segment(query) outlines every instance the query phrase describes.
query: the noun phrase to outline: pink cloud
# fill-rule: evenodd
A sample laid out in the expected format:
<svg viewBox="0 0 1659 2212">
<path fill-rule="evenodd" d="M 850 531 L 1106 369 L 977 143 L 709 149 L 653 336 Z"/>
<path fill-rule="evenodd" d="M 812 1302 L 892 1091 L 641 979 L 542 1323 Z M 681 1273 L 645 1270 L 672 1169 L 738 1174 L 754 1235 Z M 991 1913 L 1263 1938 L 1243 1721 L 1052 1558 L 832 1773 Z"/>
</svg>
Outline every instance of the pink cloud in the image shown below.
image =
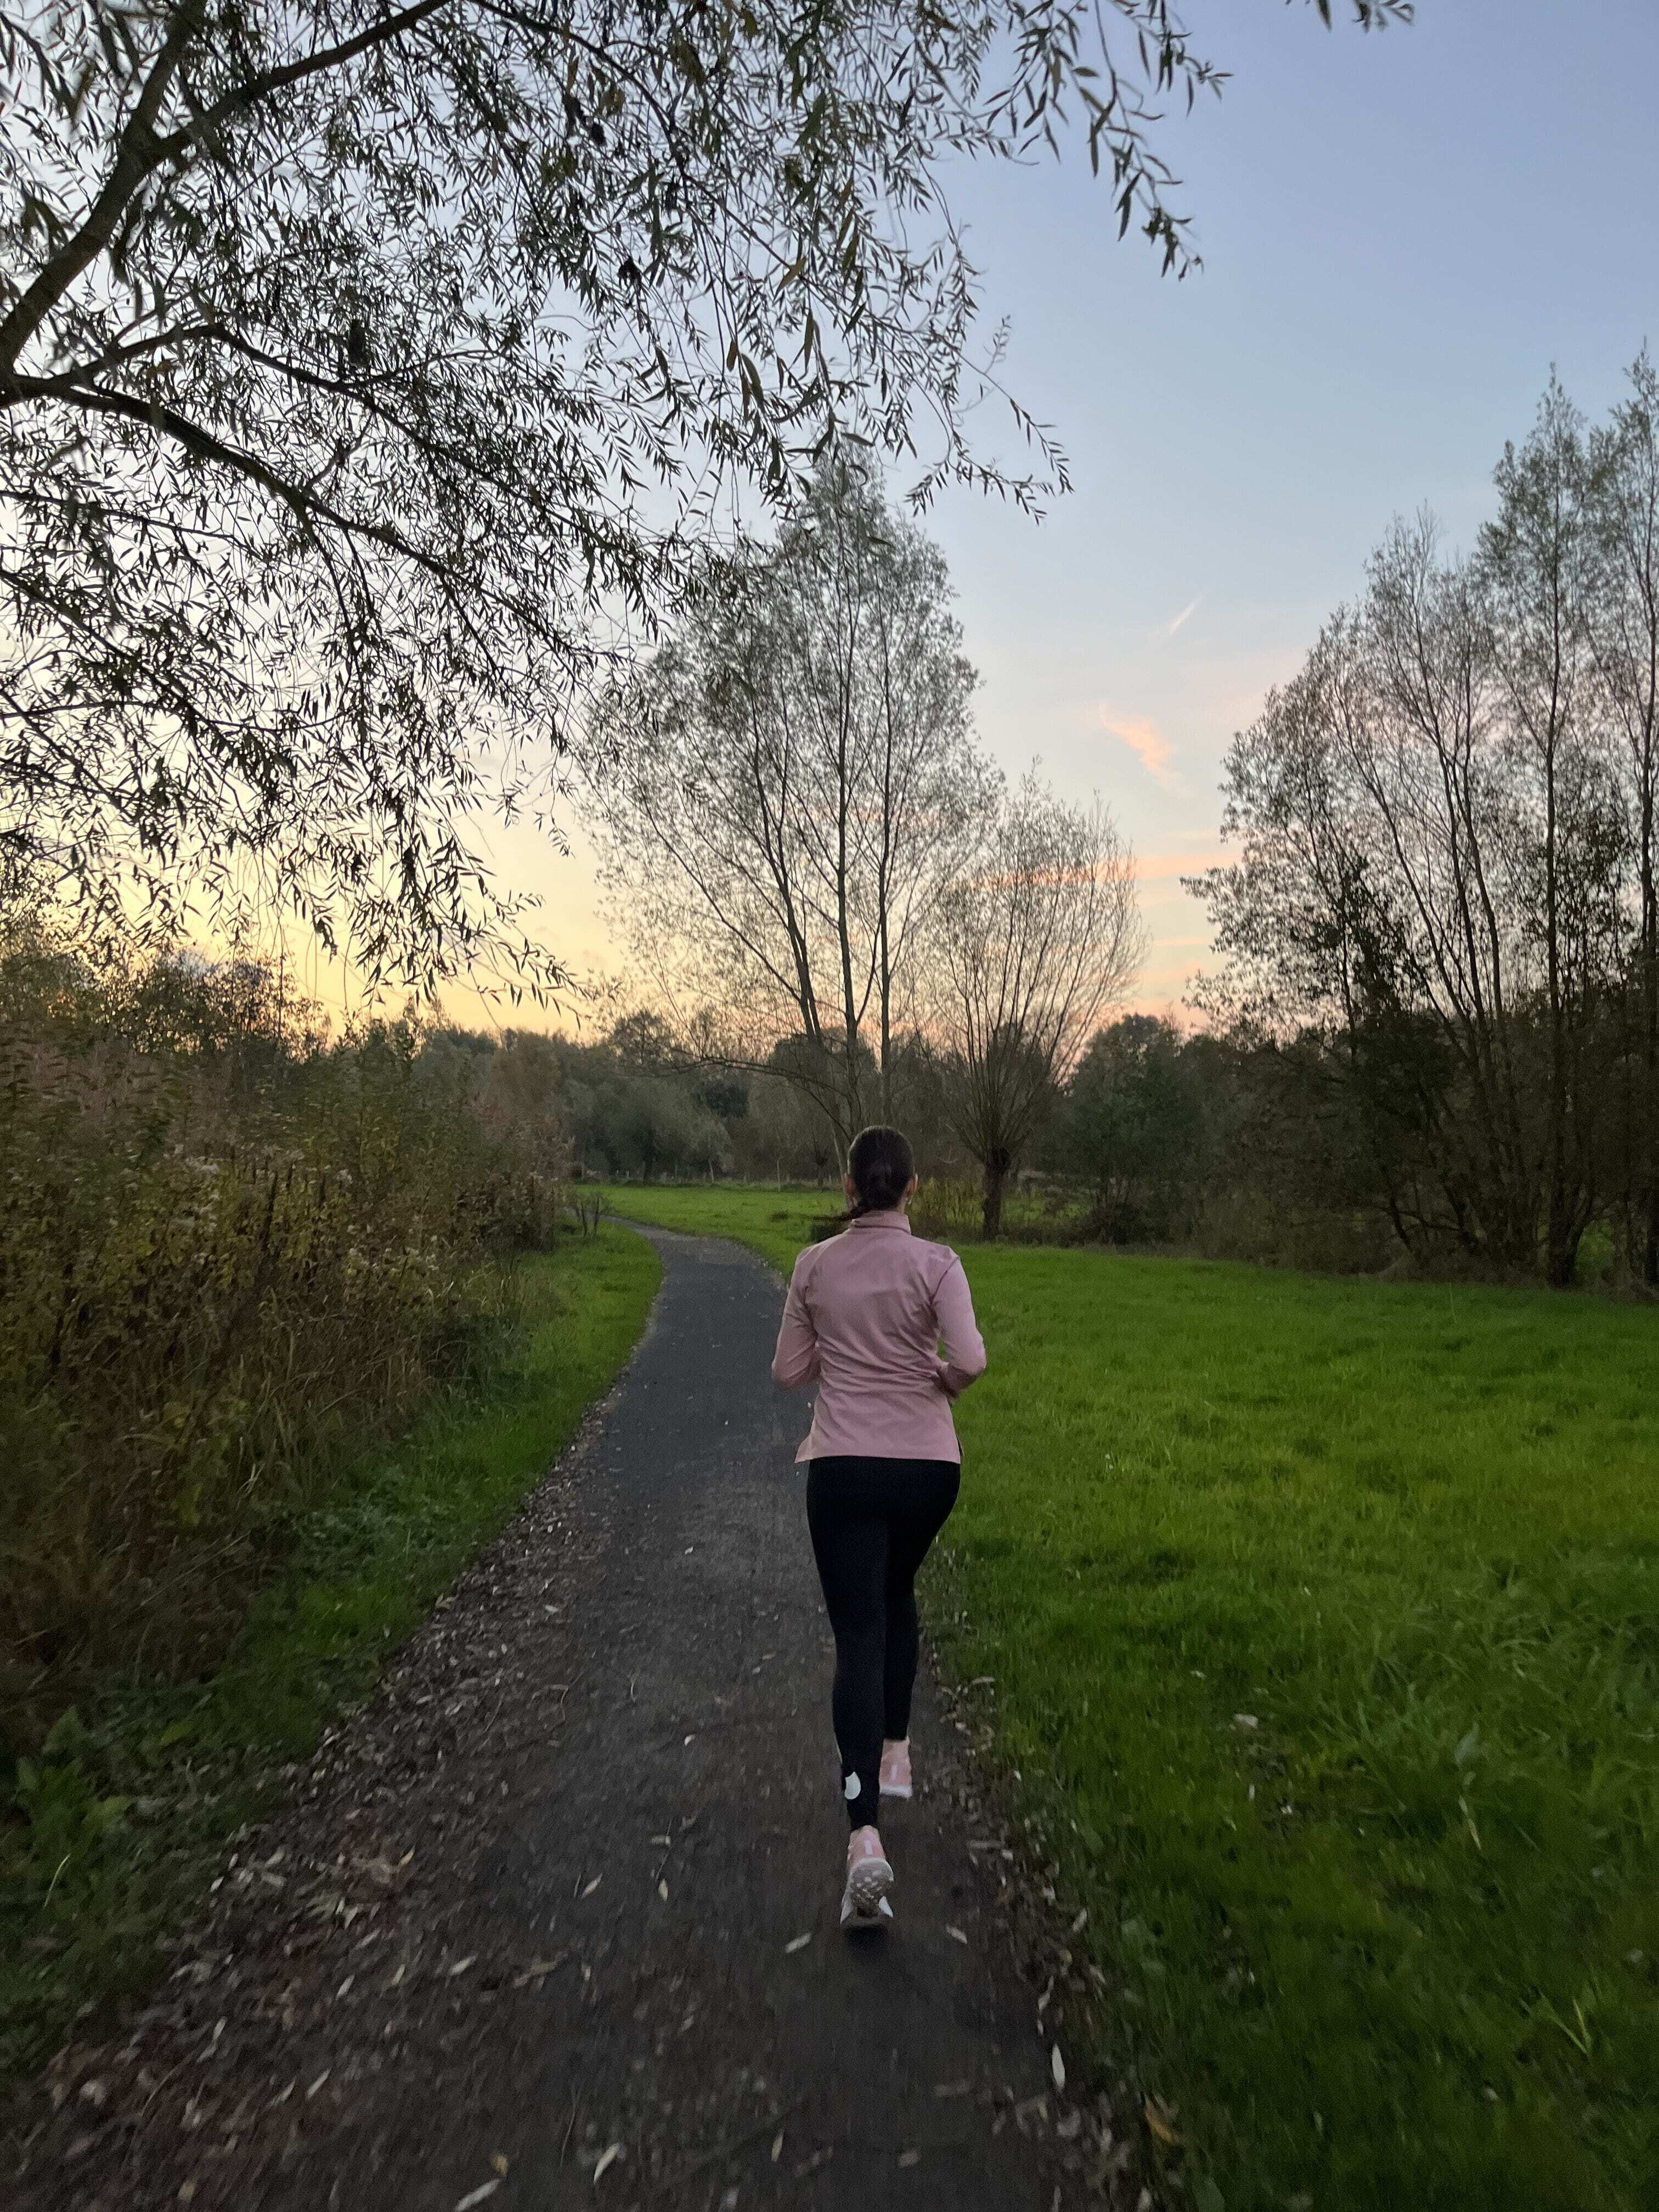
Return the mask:
<svg viewBox="0 0 1659 2212">
<path fill-rule="evenodd" d="M 1167 787 L 1172 780 L 1170 771 L 1172 747 L 1151 718 L 1114 717 L 1105 707 L 1101 708 L 1101 721 L 1108 733 L 1131 749 L 1152 780 Z"/>
<path fill-rule="evenodd" d="M 1201 874 L 1210 866 L 1218 865 L 1231 856 L 1217 848 L 1190 852 L 1158 853 L 1138 856 L 1135 873 L 1139 881 L 1173 880 L 1189 875 Z"/>
</svg>

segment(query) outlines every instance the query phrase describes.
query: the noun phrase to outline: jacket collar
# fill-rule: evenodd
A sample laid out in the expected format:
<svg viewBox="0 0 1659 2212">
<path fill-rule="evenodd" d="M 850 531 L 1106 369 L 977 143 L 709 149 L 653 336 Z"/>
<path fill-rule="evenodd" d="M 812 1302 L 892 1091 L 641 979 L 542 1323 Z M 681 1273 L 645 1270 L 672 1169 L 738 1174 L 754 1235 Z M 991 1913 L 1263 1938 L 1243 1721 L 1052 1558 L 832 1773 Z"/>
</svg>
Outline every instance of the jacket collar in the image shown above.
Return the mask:
<svg viewBox="0 0 1659 2212">
<path fill-rule="evenodd" d="M 884 1210 L 859 1217 L 848 1224 L 851 1230 L 878 1229 L 902 1230 L 906 1234 L 913 1233 L 908 1217 L 902 1211 L 896 1208 Z"/>
</svg>

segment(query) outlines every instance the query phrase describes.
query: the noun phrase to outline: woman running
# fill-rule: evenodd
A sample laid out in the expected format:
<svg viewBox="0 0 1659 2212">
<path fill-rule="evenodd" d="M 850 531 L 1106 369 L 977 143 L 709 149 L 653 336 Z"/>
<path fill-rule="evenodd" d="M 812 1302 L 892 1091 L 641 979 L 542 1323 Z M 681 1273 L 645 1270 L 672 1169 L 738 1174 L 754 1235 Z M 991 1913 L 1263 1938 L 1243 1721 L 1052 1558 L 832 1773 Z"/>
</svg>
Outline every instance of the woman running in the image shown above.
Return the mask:
<svg viewBox="0 0 1659 2212">
<path fill-rule="evenodd" d="M 914 1237 L 906 1212 L 917 1187 L 912 1146 L 896 1129 L 868 1127 L 853 1141 L 845 1186 L 850 1212 L 842 1232 L 800 1253 L 793 1270 L 771 1372 L 784 1389 L 820 1384 L 811 1427 L 796 1457 L 808 1462 L 808 1524 L 837 1651 L 832 1708 L 851 1829 L 840 1924 L 848 1929 L 880 1928 L 891 1920 L 893 1875 L 876 1824 L 879 1796 L 909 1799 L 913 1784 L 907 1730 L 919 1648 L 914 1577 L 957 1498 L 960 1457 L 951 1402 L 986 1369 L 986 1356 L 961 1262 L 949 1248 Z"/>
</svg>

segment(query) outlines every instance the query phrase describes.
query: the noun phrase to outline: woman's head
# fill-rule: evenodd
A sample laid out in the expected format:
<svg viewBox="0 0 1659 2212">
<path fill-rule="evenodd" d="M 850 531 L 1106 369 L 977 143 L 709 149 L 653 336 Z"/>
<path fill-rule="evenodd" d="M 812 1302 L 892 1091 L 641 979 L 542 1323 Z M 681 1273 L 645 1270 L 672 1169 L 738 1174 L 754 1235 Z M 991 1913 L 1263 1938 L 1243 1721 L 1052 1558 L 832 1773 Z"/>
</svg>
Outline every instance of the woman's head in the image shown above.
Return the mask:
<svg viewBox="0 0 1659 2212">
<path fill-rule="evenodd" d="M 890 1127 L 872 1127 L 858 1133 L 849 1150 L 846 1185 L 849 1203 L 849 1218 L 900 1207 L 915 1182 L 915 1156 L 910 1143 L 902 1133 Z"/>
</svg>

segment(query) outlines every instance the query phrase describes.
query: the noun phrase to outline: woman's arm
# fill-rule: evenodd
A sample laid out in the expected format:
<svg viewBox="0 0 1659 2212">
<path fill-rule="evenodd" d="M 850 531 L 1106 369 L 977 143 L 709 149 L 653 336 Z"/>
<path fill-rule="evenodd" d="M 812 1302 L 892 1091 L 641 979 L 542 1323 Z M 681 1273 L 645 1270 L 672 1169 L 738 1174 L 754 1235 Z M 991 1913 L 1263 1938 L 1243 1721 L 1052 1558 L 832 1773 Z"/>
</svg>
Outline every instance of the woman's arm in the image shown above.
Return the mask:
<svg viewBox="0 0 1659 2212">
<path fill-rule="evenodd" d="M 803 1297 L 803 1253 L 793 1273 L 771 1369 L 774 1380 L 785 1389 L 798 1389 L 818 1378 L 821 1365 L 816 1334 Z"/>
<path fill-rule="evenodd" d="M 935 1311 L 945 1356 L 940 1364 L 940 1381 L 952 1400 L 984 1372 L 988 1363 L 985 1345 L 975 1322 L 969 1285 L 959 1259 L 954 1255 L 935 1290 Z"/>
</svg>

